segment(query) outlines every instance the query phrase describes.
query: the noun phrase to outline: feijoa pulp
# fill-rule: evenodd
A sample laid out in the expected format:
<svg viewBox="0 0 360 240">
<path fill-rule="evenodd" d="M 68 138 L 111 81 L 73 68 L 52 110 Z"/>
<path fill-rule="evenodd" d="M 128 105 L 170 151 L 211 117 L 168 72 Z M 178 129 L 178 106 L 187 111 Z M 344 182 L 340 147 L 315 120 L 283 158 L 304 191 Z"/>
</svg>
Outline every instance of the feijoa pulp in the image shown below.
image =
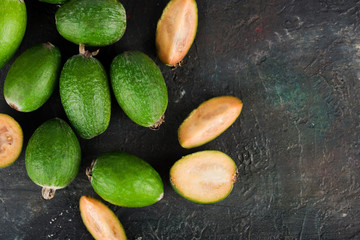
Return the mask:
<svg viewBox="0 0 360 240">
<path fill-rule="evenodd" d="M 219 151 L 212 151 L 208 150 L 194 153 L 183 157 L 173 165 L 170 171 L 170 181 L 175 191 L 185 198 L 193 202 L 206 204 L 218 202 L 228 196 L 232 189 L 237 176 L 237 168 L 234 161 L 227 155 Z"/>
<path fill-rule="evenodd" d="M 222 96 L 218 97 L 215 97 L 202 103 L 199 107 L 192 111 L 188 117 L 183 121 L 178 130 L 178 139 L 181 146 L 185 148 L 191 148 L 200 146 L 214 139 L 227 129 L 237 119 L 241 112 L 243 104 L 240 99 L 232 96 Z"/>
<path fill-rule="evenodd" d="M 17 159 L 21 152 L 23 144 L 23 133 L 21 128 L 19 124 L 15 119 L 10 116 L 6 114 L 0 113 L 0 168 L 6 167 L 10 165 Z"/>
<path fill-rule="evenodd" d="M 174 66 L 178 64 L 185 56 L 189 50 L 195 38 L 197 29 L 198 19 L 197 5 L 195 0 L 171 0 L 164 9 L 161 17 L 157 24 L 156 37 L 156 46 L 158 55 L 161 61 L 167 65 Z"/>
<path fill-rule="evenodd" d="M 81 214 L 82 219 L 85 225 L 94 238 L 100 240 L 125 240 L 127 239 L 122 225 L 116 215 L 104 204 L 100 201 L 94 198 L 87 196 L 82 196 L 80 199 L 79 206 Z"/>
</svg>

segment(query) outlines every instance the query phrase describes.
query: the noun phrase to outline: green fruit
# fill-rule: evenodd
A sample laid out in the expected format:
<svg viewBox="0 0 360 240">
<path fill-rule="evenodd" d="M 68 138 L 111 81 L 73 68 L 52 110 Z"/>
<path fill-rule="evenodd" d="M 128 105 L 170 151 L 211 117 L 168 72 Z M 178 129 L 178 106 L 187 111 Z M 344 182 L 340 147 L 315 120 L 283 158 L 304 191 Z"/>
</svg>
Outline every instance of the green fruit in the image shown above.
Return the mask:
<svg viewBox="0 0 360 240">
<path fill-rule="evenodd" d="M 206 204 L 217 202 L 227 197 L 230 193 L 237 176 L 237 168 L 235 162 L 227 155 L 219 151 L 201 151 L 185 156 L 176 162 L 172 167 L 170 171 L 170 181 L 175 191 L 185 198 L 193 202 Z"/>
<path fill-rule="evenodd" d="M 104 132 L 107 128 L 109 124 L 111 112 L 111 103 L 110 88 L 105 70 L 101 63 L 96 59 L 86 53 L 71 57 L 65 64 L 61 72 L 60 79 L 60 93 L 61 101 L 67 116 L 78 134 L 83 138 L 88 139 L 92 138 Z"/>
<path fill-rule="evenodd" d="M 128 117 L 133 121 L 138 124 L 145 127 L 157 128 L 163 121 L 164 115 L 168 102 L 168 97 L 166 85 L 162 74 L 160 70 L 150 57 L 138 51 L 127 51 L 117 56 L 113 61 L 111 65 L 110 74 L 113 92 L 119 104 Z"/>
<path fill-rule="evenodd" d="M 112 44 L 118 41 L 124 34 L 126 27 L 126 15 L 125 10 L 121 3 L 117 0 L 70 0 L 57 10 L 55 15 L 56 21 L 56 26 L 59 33 L 66 39 L 76 44 L 83 44 L 93 46 L 104 46 Z"/>
<path fill-rule="evenodd" d="M 13 108 L 22 112 L 30 112 L 35 110 L 42 106 L 50 97 L 56 87 L 61 63 L 61 55 L 59 49 L 50 43 L 43 44 L 38 44 L 27 50 L 19 56 L 11 67 L 5 80 L 4 87 L 4 94 L 6 102 Z"/>
<path fill-rule="evenodd" d="M 23 0 L 1 0 L 0 3 L 0 68 L 2 68 L 10 59 L 15 53 L 21 43 L 25 33 L 27 21 L 26 7 Z"/>
<path fill-rule="evenodd" d="M 25 161 L 27 173 L 33 182 L 42 187 L 42 196 L 46 199 L 51 199 L 54 195 L 57 189 L 65 188 L 67 186 L 71 183 L 78 173 L 81 160 L 81 149 L 77 137 L 68 124 L 62 120 L 57 118 L 46 121 L 38 128 L 31 137 L 28 143 L 25 154 Z"/>
<path fill-rule="evenodd" d="M 119 152 L 113 152 L 104 154 L 97 158 L 89 169 L 87 169 L 87 174 L 96 193 L 100 195 L 105 200 L 116 205 L 126 207 L 142 207 L 154 204 L 163 198 L 163 194 L 164 190 L 162 181 L 159 175 L 148 163 L 133 155 Z"/>
</svg>

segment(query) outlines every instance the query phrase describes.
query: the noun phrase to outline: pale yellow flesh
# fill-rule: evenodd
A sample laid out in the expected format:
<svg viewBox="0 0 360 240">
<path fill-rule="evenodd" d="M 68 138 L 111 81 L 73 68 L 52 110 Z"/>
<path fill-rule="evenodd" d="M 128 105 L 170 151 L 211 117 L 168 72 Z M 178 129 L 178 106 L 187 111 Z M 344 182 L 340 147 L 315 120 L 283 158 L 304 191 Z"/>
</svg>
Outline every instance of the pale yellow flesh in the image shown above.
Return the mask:
<svg viewBox="0 0 360 240">
<path fill-rule="evenodd" d="M 197 6 L 195 0 L 172 0 L 165 8 L 157 26 L 156 37 L 156 44 L 160 60 L 164 63 L 170 65 L 175 65 L 182 60 L 190 48 L 195 38 L 197 27 Z"/>
<path fill-rule="evenodd" d="M 237 118 L 240 115 L 243 105 L 240 99 L 232 96 L 222 96 L 213 98 L 203 103 L 186 118 L 179 128 L 178 133 L 178 137 L 180 145 L 185 148 L 190 148 L 199 146 L 208 142 L 215 138 L 227 129 Z"/>
<path fill-rule="evenodd" d="M 223 153 L 218 151 L 203 151 L 185 156 L 174 164 L 170 171 L 170 180 L 180 194 L 190 200 L 201 203 L 209 203 L 216 202 L 226 197 L 231 191 L 236 178 L 236 173 L 237 169 L 235 163 L 230 157 Z"/>
<path fill-rule="evenodd" d="M 20 126 L 13 118 L 8 115 L 4 114 L 0 114 L 0 168 L 8 166 L 16 160 L 21 152 L 23 143 L 23 135 L 22 130 Z"/>
<path fill-rule="evenodd" d="M 127 240 L 125 232 L 120 222 L 116 216 L 108 207 L 98 200 L 83 195 L 80 199 L 80 210 L 83 221 L 85 225 L 94 238 L 98 240 Z"/>
</svg>

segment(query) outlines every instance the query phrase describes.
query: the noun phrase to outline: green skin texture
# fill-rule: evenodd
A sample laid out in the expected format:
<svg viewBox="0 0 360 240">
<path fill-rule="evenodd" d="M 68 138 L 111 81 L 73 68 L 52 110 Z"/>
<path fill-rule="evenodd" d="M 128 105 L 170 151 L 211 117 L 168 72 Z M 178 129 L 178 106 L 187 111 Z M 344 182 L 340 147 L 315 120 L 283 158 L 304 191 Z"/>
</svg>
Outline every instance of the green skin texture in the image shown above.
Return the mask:
<svg viewBox="0 0 360 240">
<path fill-rule="evenodd" d="M 102 197 L 105 200 L 115 205 L 126 207 L 142 207 L 151 205 L 157 202 L 162 198 L 164 190 L 162 180 L 158 173 L 146 162 L 135 156 L 130 154 L 118 152 L 112 152 L 110 153 L 106 153 L 98 157 L 92 171 L 91 183 L 96 193 Z"/>
<path fill-rule="evenodd" d="M 109 125 L 111 112 L 111 101 L 110 88 L 105 70 L 101 63 L 93 57 L 87 58 L 82 55 L 77 55 L 72 57 L 65 63 L 60 76 L 60 95 L 62 104 L 64 108 L 65 112 L 76 131 L 82 138 L 89 139 L 94 137 L 104 132 Z"/>
<path fill-rule="evenodd" d="M 162 74 L 159 68 L 150 57 L 138 51 L 127 51 L 117 56 L 111 64 L 110 75 L 113 92 L 119 104 L 128 117 L 133 121 L 138 124 L 145 127 L 151 127 L 163 116 L 166 110 L 168 102 L 168 95 L 166 85 Z"/>
<path fill-rule="evenodd" d="M 61 64 L 61 54 L 58 48 L 49 44 L 40 44 L 32 47 L 27 50 L 19 56 L 11 67 L 5 80 L 4 87 L 4 94 L 6 102 L 15 109 L 22 112 L 30 112 L 35 110 L 42 106 L 50 97 L 56 87 Z"/>
<path fill-rule="evenodd" d="M 114 43 L 121 39 L 126 29 L 126 13 L 124 8 L 118 0 L 70 0 L 57 10 L 55 15 L 56 21 L 56 26 L 59 33 L 66 39 L 76 44 L 82 44 L 92 46 L 106 46 Z"/>
<path fill-rule="evenodd" d="M 2 68 L 11 58 L 15 53 L 21 43 L 25 33 L 27 21 L 27 16 L 25 2 L 18 0 L 0 0 L 0 44 L 0 68 Z"/>
<path fill-rule="evenodd" d="M 219 202 L 225 199 L 231 192 L 233 188 L 233 185 L 232 187 L 229 191 L 220 198 L 214 201 L 202 202 L 199 201 L 195 199 L 190 196 L 185 194 L 178 189 L 175 184 L 172 183 L 171 178 L 172 178 L 170 173 L 170 182 L 172 187 L 179 195 L 188 200 L 195 203 L 202 204 L 211 204 Z M 236 166 L 235 162 L 227 155 L 226 154 L 219 151 L 211 150 L 206 150 L 202 152 L 208 152 L 221 153 L 227 156 L 234 164 L 236 168 Z M 196 154 L 198 153 L 196 152 L 197 153 L 190 154 L 184 157 L 191 157 L 191 155 Z M 181 159 L 176 162 L 175 163 L 173 166 L 178 162 L 182 160 Z M 171 173 L 171 170 L 170 171 Z"/>
<path fill-rule="evenodd" d="M 60 119 L 56 118 L 47 121 L 40 126 L 33 134 L 28 143 L 25 154 L 25 163 L 27 172 L 32 181 L 38 185 L 61 188 L 68 186 L 78 174 L 79 168 L 81 161 L 81 151 L 79 142 L 75 134 L 67 123 Z"/>
</svg>

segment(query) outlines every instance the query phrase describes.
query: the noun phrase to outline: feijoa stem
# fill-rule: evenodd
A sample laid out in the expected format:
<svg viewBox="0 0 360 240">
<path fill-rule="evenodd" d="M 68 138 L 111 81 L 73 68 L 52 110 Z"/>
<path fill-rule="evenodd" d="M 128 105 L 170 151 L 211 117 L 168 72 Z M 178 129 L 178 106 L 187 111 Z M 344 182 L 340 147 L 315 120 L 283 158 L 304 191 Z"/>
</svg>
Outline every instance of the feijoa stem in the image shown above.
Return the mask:
<svg viewBox="0 0 360 240">
<path fill-rule="evenodd" d="M 45 200 L 49 200 L 53 198 L 55 194 L 56 189 L 49 187 L 43 187 L 42 190 L 42 196 Z"/>
<path fill-rule="evenodd" d="M 43 43 L 43 47 L 50 50 L 54 48 L 55 47 L 52 43 L 48 42 L 47 43 Z"/>
<path fill-rule="evenodd" d="M 94 160 L 94 162 L 93 160 L 90 166 L 91 167 L 86 168 L 86 174 L 90 182 L 91 182 L 92 176 L 92 171 L 94 166 L 96 162 L 96 160 Z"/>
<path fill-rule="evenodd" d="M 88 52 L 90 51 L 85 50 L 85 45 L 83 44 L 79 44 L 79 53 L 85 57 L 85 58 L 89 58 L 95 56 L 99 53 L 100 50 L 99 49 L 93 52 Z"/>
<path fill-rule="evenodd" d="M 165 114 L 163 114 L 158 121 L 153 124 L 153 125 L 149 127 L 151 130 L 158 130 L 160 129 L 160 125 L 164 122 L 165 122 Z"/>
</svg>

